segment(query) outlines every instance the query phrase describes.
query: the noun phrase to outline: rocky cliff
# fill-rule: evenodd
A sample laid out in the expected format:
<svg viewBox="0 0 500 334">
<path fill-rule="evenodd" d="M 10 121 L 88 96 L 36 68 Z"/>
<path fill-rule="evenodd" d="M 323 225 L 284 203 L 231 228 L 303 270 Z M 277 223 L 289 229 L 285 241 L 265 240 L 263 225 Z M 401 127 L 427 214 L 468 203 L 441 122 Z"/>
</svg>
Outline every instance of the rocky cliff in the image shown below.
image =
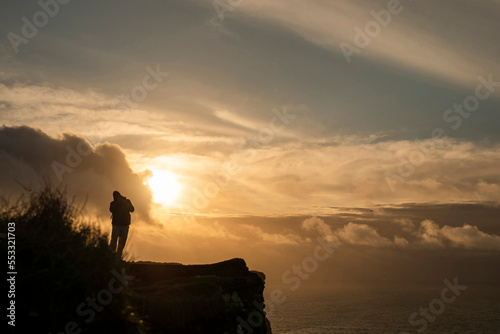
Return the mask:
<svg viewBox="0 0 500 334">
<path fill-rule="evenodd" d="M 261 272 L 249 271 L 243 259 L 233 259 L 219 263 L 206 265 L 187 265 L 166 263 L 138 262 L 129 263 L 127 272 L 135 277 L 130 284 L 134 301 L 139 312 L 146 316 L 146 320 L 149 324 L 151 333 L 195 334 L 199 333 L 230 334 L 271 334 L 270 324 L 265 316 L 263 295 L 265 276 Z"/>
</svg>

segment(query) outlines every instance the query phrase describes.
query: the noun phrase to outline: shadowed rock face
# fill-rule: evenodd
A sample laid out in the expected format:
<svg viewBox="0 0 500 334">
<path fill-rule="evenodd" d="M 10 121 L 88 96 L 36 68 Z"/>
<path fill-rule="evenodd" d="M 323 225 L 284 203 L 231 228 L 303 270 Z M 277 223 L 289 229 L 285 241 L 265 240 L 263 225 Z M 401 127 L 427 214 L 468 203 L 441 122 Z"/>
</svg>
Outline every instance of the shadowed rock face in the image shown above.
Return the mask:
<svg viewBox="0 0 500 334">
<path fill-rule="evenodd" d="M 271 334 L 269 323 L 265 316 L 263 295 L 265 275 L 261 273 L 249 271 L 243 259 L 233 259 L 228 261 L 207 265 L 188 265 L 164 263 L 141 262 L 131 263 L 127 272 L 135 277 L 130 286 L 134 293 L 134 297 L 139 311 L 146 316 L 151 328 L 151 333 L 161 333 L 192 334 L 203 333 L 226 334 L 248 333 L 257 334 Z"/>
</svg>

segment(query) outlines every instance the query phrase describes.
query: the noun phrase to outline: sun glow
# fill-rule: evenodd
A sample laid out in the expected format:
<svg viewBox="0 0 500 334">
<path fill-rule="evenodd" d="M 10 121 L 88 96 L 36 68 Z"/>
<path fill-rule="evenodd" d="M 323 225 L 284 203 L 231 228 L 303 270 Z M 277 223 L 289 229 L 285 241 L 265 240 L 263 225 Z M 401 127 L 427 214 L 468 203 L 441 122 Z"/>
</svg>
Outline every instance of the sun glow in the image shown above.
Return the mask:
<svg viewBox="0 0 500 334">
<path fill-rule="evenodd" d="M 176 175 L 170 172 L 166 171 L 153 171 L 151 176 L 148 180 L 148 184 L 151 189 L 153 193 L 153 200 L 157 203 L 166 205 L 170 205 L 174 203 L 179 196 L 181 191 L 182 186 L 178 181 Z"/>
</svg>

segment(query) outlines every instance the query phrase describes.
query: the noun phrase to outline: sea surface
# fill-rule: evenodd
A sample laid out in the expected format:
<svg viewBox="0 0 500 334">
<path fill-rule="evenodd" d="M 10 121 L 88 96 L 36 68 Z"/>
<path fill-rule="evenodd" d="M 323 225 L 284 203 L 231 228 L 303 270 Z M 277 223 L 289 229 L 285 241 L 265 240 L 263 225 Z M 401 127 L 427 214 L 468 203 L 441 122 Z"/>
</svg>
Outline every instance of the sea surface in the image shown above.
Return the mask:
<svg viewBox="0 0 500 334">
<path fill-rule="evenodd" d="M 285 301 L 280 304 L 273 305 L 270 295 L 276 287 L 266 287 L 265 297 L 267 305 L 266 309 L 271 325 L 273 334 L 303 334 L 400 333 L 432 333 L 500 334 L 500 285 L 470 285 L 450 304 L 439 302 L 444 284 L 440 286 L 382 287 L 354 287 L 300 288 L 295 291 L 281 287 Z M 420 307 L 428 309 L 431 302 L 437 314 L 428 313 L 432 321 L 418 314 L 413 320 L 419 322 L 414 325 L 410 324 L 409 319 L 413 312 L 418 312 Z M 445 305 L 443 310 L 438 309 L 441 305 Z"/>
</svg>

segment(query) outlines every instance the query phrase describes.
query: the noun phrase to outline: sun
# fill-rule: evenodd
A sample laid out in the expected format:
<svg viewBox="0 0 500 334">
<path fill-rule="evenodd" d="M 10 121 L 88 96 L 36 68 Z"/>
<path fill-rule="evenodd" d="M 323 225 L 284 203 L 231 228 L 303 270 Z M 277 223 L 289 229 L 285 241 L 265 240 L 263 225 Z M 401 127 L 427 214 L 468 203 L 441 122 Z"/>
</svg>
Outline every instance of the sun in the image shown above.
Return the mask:
<svg viewBox="0 0 500 334">
<path fill-rule="evenodd" d="M 157 171 L 152 171 L 152 176 L 148 180 L 148 184 L 151 189 L 153 193 L 153 200 L 157 203 L 166 205 L 170 205 L 174 203 L 179 196 L 182 188 L 181 184 L 178 181 L 176 175 L 170 172 L 161 170 L 160 171 L 156 170 Z"/>
</svg>

